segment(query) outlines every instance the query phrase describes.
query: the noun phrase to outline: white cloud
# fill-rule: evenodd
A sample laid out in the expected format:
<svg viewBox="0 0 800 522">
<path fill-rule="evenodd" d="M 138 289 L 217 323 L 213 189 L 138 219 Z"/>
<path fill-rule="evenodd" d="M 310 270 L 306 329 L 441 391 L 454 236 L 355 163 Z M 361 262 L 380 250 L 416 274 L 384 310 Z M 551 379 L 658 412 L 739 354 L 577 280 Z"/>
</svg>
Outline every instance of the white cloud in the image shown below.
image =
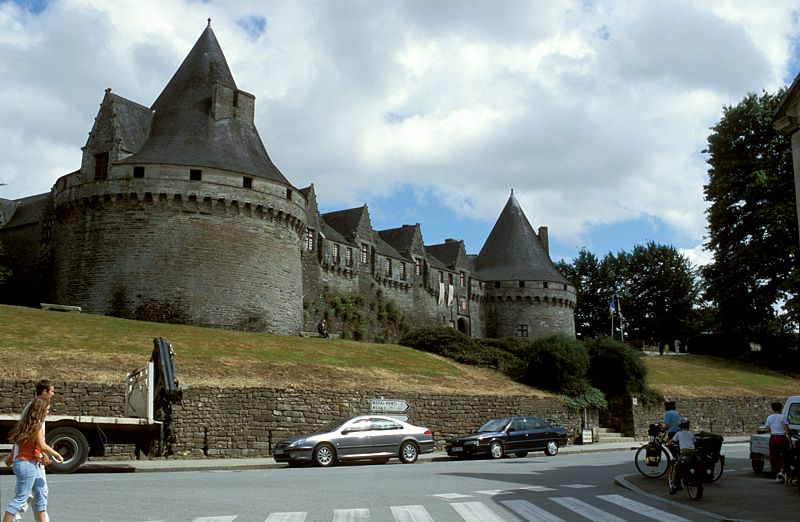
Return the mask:
<svg viewBox="0 0 800 522">
<path fill-rule="evenodd" d="M 703 189 L 707 168 L 701 150 L 724 104 L 736 104 L 748 91 L 777 90 L 792 58 L 792 40 L 800 31 L 797 6 L 791 1 L 647 2 L 482 2 L 476 1 L 276 2 L 63 0 L 52 2 L 42 14 L 25 13 L 12 2 L 0 3 L 0 72 L 5 80 L 0 97 L 0 140 L 2 197 L 20 197 L 48 190 L 58 177 L 75 169 L 105 88 L 141 104 L 150 106 L 203 30 L 209 16 L 239 87 L 256 95 L 256 125 L 273 160 L 295 186 L 314 182 L 322 206 L 344 208 L 389 195 L 400 185 L 431 193 L 452 211 L 454 223 L 461 217 L 494 221 L 513 187 L 532 223 L 549 225 L 552 239 L 578 245 L 596 225 L 655 219 L 671 228 L 684 245 L 700 245 L 705 229 Z"/>
</svg>

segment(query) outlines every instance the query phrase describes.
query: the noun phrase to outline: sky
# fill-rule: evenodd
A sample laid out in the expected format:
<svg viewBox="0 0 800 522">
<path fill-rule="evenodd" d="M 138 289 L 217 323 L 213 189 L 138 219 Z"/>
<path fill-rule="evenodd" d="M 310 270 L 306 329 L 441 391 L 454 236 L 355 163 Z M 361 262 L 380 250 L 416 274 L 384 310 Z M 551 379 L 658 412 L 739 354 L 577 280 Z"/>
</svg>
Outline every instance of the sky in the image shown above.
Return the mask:
<svg viewBox="0 0 800 522">
<path fill-rule="evenodd" d="M 206 27 L 208 17 L 239 88 L 256 96 L 256 127 L 274 163 L 296 188 L 314 184 L 321 213 L 367 205 L 376 231 L 419 222 L 426 245 L 463 238 L 468 254 L 478 254 L 512 191 L 533 227 L 548 226 L 551 258 L 570 262 L 582 247 L 600 257 L 652 242 L 676 246 L 694 265 L 708 262 L 703 186 L 707 181 L 707 138 L 725 106 L 735 105 L 750 92 L 773 92 L 791 83 L 800 70 L 800 4 L 795 0 L 478 1 L 474 0 L 204 0 L 0 0 L 0 184 L 0 198 L 14 199 L 49 191 L 57 178 L 80 167 L 81 153 L 105 90 L 150 107 Z"/>
</svg>

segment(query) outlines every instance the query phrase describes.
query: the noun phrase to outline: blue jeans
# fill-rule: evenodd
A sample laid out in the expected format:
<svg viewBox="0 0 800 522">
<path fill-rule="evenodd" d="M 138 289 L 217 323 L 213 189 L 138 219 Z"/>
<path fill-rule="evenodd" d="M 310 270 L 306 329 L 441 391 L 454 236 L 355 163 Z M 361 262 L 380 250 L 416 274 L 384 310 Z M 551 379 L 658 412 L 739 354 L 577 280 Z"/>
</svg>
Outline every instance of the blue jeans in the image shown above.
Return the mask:
<svg viewBox="0 0 800 522">
<path fill-rule="evenodd" d="M 14 461 L 12 468 L 13 472 L 16 477 L 15 492 L 5 511 L 14 515 L 21 511 L 26 502 L 28 495 L 33 491 L 34 501 L 33 506 L 34 512 L 39 512 L 46 511 L 47 505 L 48 488 L 44 475 L 44 470 L 37 463 L 17 458 Z"/>
</svg>

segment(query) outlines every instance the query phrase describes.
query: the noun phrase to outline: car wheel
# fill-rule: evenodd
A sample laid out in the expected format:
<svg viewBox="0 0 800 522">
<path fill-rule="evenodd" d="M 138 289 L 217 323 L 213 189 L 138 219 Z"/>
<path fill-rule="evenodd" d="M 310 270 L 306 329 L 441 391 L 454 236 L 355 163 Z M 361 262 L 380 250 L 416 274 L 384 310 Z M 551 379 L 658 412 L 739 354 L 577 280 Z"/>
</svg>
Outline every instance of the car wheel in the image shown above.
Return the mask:
<svg viewBox="0 0 800 522">
<path fill-rule="evenodd" d="M 518 458 L 523 458 L 527 456 L 528 452 L 526 451 L 519 451 L 514 453 L 514 455 Z"/>
<path fill-rule="evenodd" d="M 497 441 L 493 441 L 490 445 L 489 450 L 490 457 L 494 459 L 501 459 L 504 455 L 504 451 L 501 443 Z"/>
<path fill-rule="evenodd" d="M 751 465 L 754 472 L 759 474 L 763 472 L 764 468 L 765 465 L 763 460 L 751 460 Z"/>
<path fill-rule="evenodd" d="M 314 449 L 313 456 L 314 463 L 318 466 L 323 467 L 327 467 L 333 465 L 336 460 L 336 456 L 334 448 L 328 444 L 321 444 Z"/>
<path fill-rule="evenodd" d="M 414 442 L 408 441 L 401 445 L 399 454 L 399 458 L 402 463 L 407 464 L 414 463 L 418 458 L 418 450 L 417 446 Z"/>
<path fill-rule="evenodd" d="M 557 442 L 553 441 L 551 441 L 547 443 L 545 450 L 545 454 L 548 456 L 554 456 L 558 453 L 559 449 Z"/>
</svg>

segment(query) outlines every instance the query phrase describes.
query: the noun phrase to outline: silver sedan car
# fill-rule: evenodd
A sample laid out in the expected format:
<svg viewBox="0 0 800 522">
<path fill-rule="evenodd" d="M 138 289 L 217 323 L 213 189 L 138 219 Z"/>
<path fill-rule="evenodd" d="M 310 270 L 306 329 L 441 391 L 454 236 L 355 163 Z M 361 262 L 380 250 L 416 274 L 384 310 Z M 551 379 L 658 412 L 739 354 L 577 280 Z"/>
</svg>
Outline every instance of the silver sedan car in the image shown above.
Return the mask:
<svg viewBox="0 0 800 522">
<path fill-rule="evenodd" d="M 353 460 L 369 460 L 379 463 L 386 463 L 391 458 L 397 457 L 402 463 L 414 463 L 420 454 L 431 453 L 434 449 L 434 434 L 429 428 L 416 426 L 392 417 L 379 415 L 365 415 L 331 422 L 314 433 L 298 436 L 279 442 L 273 450 L 273 456 L 276 462 L 286 462 L 291 466 L 312 461 L 316 466 L 330 466 L 338 461 Z"/>
</svg>

